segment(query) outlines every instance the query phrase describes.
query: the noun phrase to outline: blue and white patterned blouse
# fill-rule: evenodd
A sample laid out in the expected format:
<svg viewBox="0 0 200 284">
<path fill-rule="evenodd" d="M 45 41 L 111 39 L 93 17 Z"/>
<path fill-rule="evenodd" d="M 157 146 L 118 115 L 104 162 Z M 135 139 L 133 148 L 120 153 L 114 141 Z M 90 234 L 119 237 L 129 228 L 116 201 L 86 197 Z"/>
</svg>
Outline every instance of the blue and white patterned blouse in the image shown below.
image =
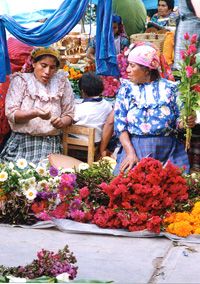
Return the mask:
<svg viewBox="0 0 200 284">
<path fill-rule="evenodd" d="M 116 135 L 120 135 L 122 131 L 127 131 L 133 135 L 145 136 L 149 135 L 162 136 L 169 136 L 176 128 L 180 112 L 177 103 L 177 83 L 163 79 L 159 79 L 153 82 L 137 85 L 125 79 L 122 79 L 122 83 L 117 95 L 115 106 L 115 119 L 114 126 Z"/>
</svg>

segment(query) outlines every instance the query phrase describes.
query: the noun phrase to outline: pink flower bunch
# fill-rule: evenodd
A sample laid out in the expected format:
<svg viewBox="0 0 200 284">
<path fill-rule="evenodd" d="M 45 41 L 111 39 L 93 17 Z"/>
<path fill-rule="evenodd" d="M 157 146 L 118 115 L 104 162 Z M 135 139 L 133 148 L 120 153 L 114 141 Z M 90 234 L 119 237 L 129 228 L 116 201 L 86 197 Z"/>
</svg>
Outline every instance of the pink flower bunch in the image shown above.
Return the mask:
<svg viewBox="0 0 200 284">
<path fill-rule="evenodd" d="M 9 269 L 8 267 L 7 271 L 8 275 L 11 274 L 16 277 L 20 277 L 29 279 L 33 279 L 44 276 L 53 277 L 54 277 L 65 272 L 69 274 L 69 279 L 72 280 L 76 277 L 78 268 L 74 265 L 77 261 L 73 254 L 74 253 L 71 253 L 67 245 L 61 250 L 59 250 L 56 254 L 52 251 L 42 249 L 42 250 L 37 253 L 37 259 L 33 260 L 31 263 L 24 266 L 13 267 Z M 36 280 L 35 279 L 34 283 L 38 281 Z M 50 281 L 45 281 L 48 282 L 52 282 Z"/>
<path fill-rule="evenodd" d="M 102 80 L 103 80 L 104 90 L 102 96 L 103 94 L 103 97 L 113 98 L 115 97 L 120 86 L 120 82 L 116 77 L 110 76 L 101 76 Z"/>
<path fill-rule="evenodd" d="M 75 184 L 76 179 L 76 175 L 74 174 L 62 174 L 60 181 L 59 188 L 59 192 L 61 199 L 65 198 L 66 195 L 70 195 L 73 191 Z"/>
<path fill-rule="evenodd" d="M 200 88 L 199 85 L 200 77 L 198 68 L 198 64 L 196 63 L 197 43 L 197 34 L 193 34 L 191 37 L 188 33 L 184 33 L 184 49 L 180 53 L 181 58 L 181 62 L 179 62 L 180 68 L 179 70 L 174 72 L 176 76 L 180 77 L 179 89 L 180 93 L 180 100 L 182 103 L 181 115 L 184 122 L 184 126 L 186 130 L 186 141 L 185 148 L 187 151 L 190 147 L 190 142 L 192 134 L 192 129 L 187 126 L 187 118 L 195 112 L 193 111 L 200 110 L 199 103 L 199 92 Z"/>
<path fill-rule="evenodd" d="M 126 70 L 128 66 L 127 56 L 125 56 L 125 53 L 128 48 L 125 48 L 123 52 L 117 55 L 117 60 L 120 73 L 120 77 L 126 79 L 127 79 L 127 72 Z"/>
</svg>

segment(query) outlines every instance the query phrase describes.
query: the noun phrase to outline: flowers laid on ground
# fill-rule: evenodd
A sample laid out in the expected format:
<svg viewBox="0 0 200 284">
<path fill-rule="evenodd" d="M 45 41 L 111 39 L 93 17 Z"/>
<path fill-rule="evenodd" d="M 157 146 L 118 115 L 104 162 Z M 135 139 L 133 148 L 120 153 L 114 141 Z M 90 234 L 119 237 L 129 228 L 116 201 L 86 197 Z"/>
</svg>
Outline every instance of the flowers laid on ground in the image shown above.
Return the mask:
<svg viewBox="0 0 200 284">
<path fill-rule="evenodd" d="M 200 201 L 199 201 L 195 203 L 193 208 L 191 212 L 179 212 L 170 214 L 169 216 L 164 219 L 164 222 L 166 227 L 166 231 L 181 237 L 186 237 L 192 234 L 200 234 Z"/>
<path fill-rule="evenodd" d="M 40 220 L 52 220 L 55 218 L 65 218 L 81 222 L 89 222 L 97 225 L 103 228 L 116 228 L 125 229 L 130 231 L 147 230 L 158 233 L 164 228 L 170 225 L 168 217 L 177 215 L 169 215 L 172 214 L 190 212 L 195 204 L 200 200 L 200 174 L 183 175 L 181 170 L 169 162 L 163 167 L 162 163 L 152 158 L 144 158 L 129 172 L 125 174 L 122 173 L 115 177 L 112 174 L 113 164 L 110 164 L 110 159 L 103 159 L 96 163 L 90 166 L 88 164 L 82 163 L 78 169 L 57 169 L 51 166 L 36 166 L 21 159 L 14 163 L 0 164 L 0 222 L 11 224 L 32 224 Z M 193 229 L 189 232 L 198 232 Z"/>
<path fill-rule="evenodd" d="M 85 208 L 87 208 L 86 203 L 82 204 L 81 200 L 86 197 L 84 191 L 85 191 L 84 187 L 87 186 L 91 189 L 91 196 L 95 195 L 99 190 L 97 185 L 105 180 L 110 180 L 112 176 L 111 171 L 111 167 L 108 161 L 103 161 L 88 168 L 84 164 L 84 169 L 80 167 L 80 171 L 76 171 L 76 173 L 69 173 L 69 170 L 59 170 L 53 167 L 44 167 L 40 166 L 36 167 L 32 164 L 27 164 L 26 160 L 21 159 L 14 163 L 0 164 L 0 222 L 12 224 L 32 224 L 38 220 L 48 220 L 52 218 L 69 218 L 79 220 L 81 215 L 83 220 L 88 220 L 90 215 Z"/>
<path fill-rule="evenodd" d="M 175 234 L 181 237 L 187 237 L 188 235 L 195 234 L 200 234 L 200 172 L 198 173 L 193 173 L 190 175 L 185 176 L 189 188 L 188 193 L 188 199 L 186 202 L 178 204 L 175 210 L 176 211 L 172 213 L 168 213 L 165 219 L 164 220 L 164 226 L 166 231 L 170 233 Z"/>
<path fill-rule="evenodd" d="M 145 158 L 140 161 L 140 163 L 126 175 L 121 174 L 113 179 L 109 184 L 105 183 L 101 184 L 101 187 L 105 193 L 109 196 L 109 203 L 107 207 L 103 206 L 98 208 L 94 216 L 93 222 L 103 228 L 124 228 L 130 231 L 134 231 L 147 229 L 151 231 L 159 233 L 162 223 L 162 218 L 168 210 L 174 210 L 176 202 L 181 202 L 187 199 L 188 195 L 187 191 L 188 189 L 186 181 L 182 176 L 180 170 L 169 162 L 164 168 L 159 161 L 149 158 Z"/>
<path fill-rule="evenodd" d="M 73 280 L 76 276 L 78 267 L 74 265 L 77 261 L 74 255 L 70 251 L 67 245 L 62 249 L 60 249 L 56 254 L 52 251 L 42 249 L 42 250 L 37 253 L 37 259 L 33 260 L 31 263 L 24 266 L 12 267 L 8 267 L 0 266 L 0 282 L 30 282 L 30 280 L 35 283 L 40 282 L 44 283 L 45 282 L 69 282 L 69 280 Z"/>
<path fill-rule="evenodd" d="M 184 36 L 184 50 L 181 51 L 181 57 L 182 61 L 180 63 L 180 70 L 173 73 L 179 77 L 181 81 L 179 85 L 180 96 L 180 100 L 183 105 L 182 112 L 182 116 L 184 123 L 184 127 L 186 130 L 186 143 L 185 148 L 187 151 L 190 147 L 190 143 L 192 132 L 191 128 L 187 128 L 187 117 L 191 115 L 195 111 L 200 109 L 200 74 L 196 60 L 197 46 L 197 38 L 198 38 L 197 34 L 193 34 L 191 37 L 187 32 Z"/>
</svg>

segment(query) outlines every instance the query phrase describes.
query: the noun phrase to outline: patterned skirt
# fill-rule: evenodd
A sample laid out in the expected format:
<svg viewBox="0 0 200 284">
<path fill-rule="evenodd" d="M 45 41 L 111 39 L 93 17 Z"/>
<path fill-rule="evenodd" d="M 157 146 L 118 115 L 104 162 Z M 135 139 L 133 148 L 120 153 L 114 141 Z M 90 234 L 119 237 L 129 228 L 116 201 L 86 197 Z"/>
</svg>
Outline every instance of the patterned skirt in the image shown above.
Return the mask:
<svg viewBox="0 0 200 284">
<path fill-rule="evenodd" d="M 9 161 L 16 161 L 21 158 L 23 158 L 27 160 L 27 162 L 31 162 L 35 164 L 37 164 L 42 160 L 46 158 L 49 154 L 54 153 L 61 153 L 62 148 L 61 147 L 61 143 L 60 136 L 32 136 L 27 134 L 12 132 L 11 135 L 6 144 L 0 155 L 0 162 Z"/>
<path fill-rule="evenodd" d="M 155 159 L 160 160 L 164 165 L 168 161 L 170 161 L 177 166 L 181 168 L 185 167 L 184 168 L 186 173 L 189 173 L 190 168 L 189 163 L 188 156 L 184 148 L 184 144 L 179 141 L 176 137 L 168 136 L 161 136 L 163 137 L 157 136 L 133 136 L 130 138 L 135 151 L 137 156 L 139 160 L 146 157 L 151 157 Z M 115 175 L 119 174 L 120 170 L 120 166 L 126 155 L 124 149 L 121 147 L 120 151 L 118 152 L 117 163 L 114 173 Z"/>
</svg>

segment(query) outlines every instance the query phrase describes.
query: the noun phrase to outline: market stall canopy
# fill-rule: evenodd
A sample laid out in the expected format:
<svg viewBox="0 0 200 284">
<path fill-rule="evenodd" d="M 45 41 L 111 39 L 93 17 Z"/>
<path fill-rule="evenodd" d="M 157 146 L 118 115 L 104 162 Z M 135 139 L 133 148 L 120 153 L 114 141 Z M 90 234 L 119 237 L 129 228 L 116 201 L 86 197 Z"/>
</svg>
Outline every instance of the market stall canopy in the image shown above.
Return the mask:
<svg viewBox="0 0 200 284">
<path fill-rule="evenodd" d="M 4 82 L 7 74 L 11 73 L 7 47 L 6 34 L 6 29 L 15 37 L 19 40 L 29 45 L 36 46 L 46 46 L 58 41 L 71 31 L 80 20 L 82 17 L 87 7 L 89 0 L 64 0 L 58 8 L 49 16 L 45 22 L 33 28 L 28 28 L 21 25 L 11 16 L 7 14 L 0 16 L 0 60 L 1 64 L 0 75 L 0 82 Z M 114 43 L 114 38 L 112 28 L 112 0 L 102 0 L 98 2 L 97 9 L 97 19 L 96 42 L 96 70 L 97 74 L 118 76 L 119 74 L 116 57 L 116 53 Z M 8 1 L 10 0 L 4 0 L 4 9 L 7 4 L 7 10 L 12 3 L 14 2 L 16 6 L 18 1 L 18 7 L 22 7 L 22 0 Z M 42 2 L 46 1 L 46 7 L 49 7 L 49 0 L 39 0 Z"/>
</svg>

